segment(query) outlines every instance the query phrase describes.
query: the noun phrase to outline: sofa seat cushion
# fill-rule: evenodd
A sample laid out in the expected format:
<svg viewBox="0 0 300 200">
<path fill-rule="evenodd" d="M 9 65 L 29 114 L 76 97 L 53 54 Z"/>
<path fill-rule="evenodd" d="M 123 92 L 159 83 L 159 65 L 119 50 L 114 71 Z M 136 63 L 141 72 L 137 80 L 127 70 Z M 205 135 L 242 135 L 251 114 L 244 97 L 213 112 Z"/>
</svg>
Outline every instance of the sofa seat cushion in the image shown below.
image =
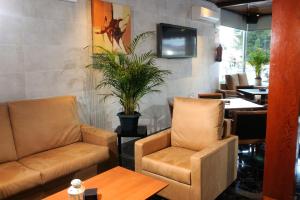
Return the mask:
<svg viewBox="0 0 300 200">
<path fill-rule="evenodd" d="M 7 197 L 18 193 L 19 192 L 32 188 L 41 184 L 42 183 L 40 173 L 31 169 L 30 169 L 15 161 L 11 162 L 9 162 L 1 164 L 0 165 L 0 176 L 1 174 L 0 183 L 0 199 L 6 198 Z"/>
<path fill-rule="evenodd" d="M 80 142 L 54 149 L 43 152 L 24 158 L 18 161 L 27 167 L 35 170 L 41 173 L 42 182 L 45 183 L 55 179 L 62 176 L 67 175 L 76 171 L 93 165 L 106 160 L 109 158 L 109 151 L 108 147 L 94 145 Z"/>
<path fill-rule="evenodd" d="M 176 181 L 190 185 L 191 183 L 191 164 L 190 157 L 197 151 L 194 151 L 178 147 L 170 147 L 143 157 L 142 160 L 142 169 L 149 172 L 169 178 Z"/>
</svg>

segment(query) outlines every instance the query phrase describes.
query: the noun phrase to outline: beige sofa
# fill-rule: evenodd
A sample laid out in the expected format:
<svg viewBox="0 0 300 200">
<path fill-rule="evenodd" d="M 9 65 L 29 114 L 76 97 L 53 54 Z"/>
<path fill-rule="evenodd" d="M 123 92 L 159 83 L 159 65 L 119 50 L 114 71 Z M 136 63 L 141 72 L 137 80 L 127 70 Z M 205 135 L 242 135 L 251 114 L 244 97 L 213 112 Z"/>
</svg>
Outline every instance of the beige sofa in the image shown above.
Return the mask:
<svg viewBox="0 0 300 200">
<path fill-rule="evenodd" d="M 95 175 L 98 171 L 110 168 L 117 164 L 117 140 L 116 135 L 110 132 L 94 128 L 87 125 L 81 125 L 77 115 L 76 97 L 68 96 L 66 97 L 60 97 L 36 100 L 27 100 L 0 104 L 0 199 L 10 198 L 13 199 L 38 199 L 57 191 L 69 185 L 69 181 L 74 177 L 85 178 Z"/>
<path fill-rule="evenodd" d="M 224 103 L 219 100 L 175 98 L 174 105 L 174 109 L 171 129 L 166 130 L 162 132 L 137 141 L 135 144 L 135 171 L 157 178 L 170 184 L 158 194 L 168 199 L 177 200 L 213 200 L 231 184 L 236 179 L 237 171 L 237 155 L 238 137 L 230 135 L 230 120 L 224 120 Z"/>
</svg>

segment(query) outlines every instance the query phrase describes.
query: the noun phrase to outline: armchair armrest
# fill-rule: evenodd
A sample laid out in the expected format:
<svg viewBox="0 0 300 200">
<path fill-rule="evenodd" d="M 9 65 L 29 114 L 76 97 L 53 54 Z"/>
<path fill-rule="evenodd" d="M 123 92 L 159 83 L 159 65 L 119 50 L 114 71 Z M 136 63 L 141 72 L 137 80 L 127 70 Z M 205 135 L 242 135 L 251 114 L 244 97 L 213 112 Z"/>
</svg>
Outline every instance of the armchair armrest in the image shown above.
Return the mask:
<svg viewBox="0 0 300 200">
<path fill-rule="evenodd" d="M 143 139 L 139 140 L 135 142 L 135 171 L 140 172 L 141 170 L 141 165 L 142 157 L 148 155 L 152 153 L 168 147 L 171 145 L 171 129 L 168 129 L 156 134 L 155 134 Z"/>
<path fill-rule="evenodd" d="M 103 146 L 107 146 L 109 149 L 111 164 L 115 165 L 116 164 L 117 164 L 118 155 L 117 144 L 117 136 L 115 133 L 101 129 L 97 128 L 87 125 L 81 125 L 80 129 L 82 134 L 83 142 L 87 143 L 92 144 Z"/>
<path fill-rule="evenodd" d="M 221 138 L 226 138 L 230 136 L 231 132 L 231 128 L 232 120 L 230 119 L 224 119 L 223 126 L 223 137 Z"/>
<path fill-rule="evenodd" d="M 217 92 L 222 93 L 224 98 L 233 97 L 238 97 L 239 95 L 239 93 L 235 90 L 230 90 L 218 89 Z"/>
<path fill-rule="evenodd" d="M 192 196 L 196 199 L 214 199 L 222 192 L 236 179 L 237 171 L 238 142 L 238 137 L 234 136 L 227 137 L 229 138 L 221 140 L 214 144 L 206 148 L 195 154 L 191 158 L 191 180 L 192 184 L 191 188 Z"/>
</svg>

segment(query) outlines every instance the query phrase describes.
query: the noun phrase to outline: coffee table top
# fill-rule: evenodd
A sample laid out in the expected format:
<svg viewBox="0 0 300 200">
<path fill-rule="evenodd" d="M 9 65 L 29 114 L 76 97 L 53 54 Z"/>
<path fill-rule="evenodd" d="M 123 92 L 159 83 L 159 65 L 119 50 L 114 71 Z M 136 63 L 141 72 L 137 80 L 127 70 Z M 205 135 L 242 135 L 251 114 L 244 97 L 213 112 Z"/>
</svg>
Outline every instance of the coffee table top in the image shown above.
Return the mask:
<svg viewBox="0 0 300 200">
<path fill-rule="evenodd" d="M 238 89 L 239 92 L 240 90 L 240 92 L 249 94 L 254 95 L 268 95 L 268 89 L 267 89 L 264 91 L 262 91 L 258 89 Z"/>
<path fill-rule="evenodd" d="M 131 171 L 121 167 L 116 167 L 112 169 L 98 175 L 87 180 L 83 182 L 85 188 L 98 188 L 98 190 L 101 194 L 101 200 L 124 199 L 124 200 L 139 199 L 146 199 L 157 193 L 168 185 L 168 184 L 159 180 Z M 44 199 L 45 200 L 68 200 L 67 188 Z"/>
</svg>

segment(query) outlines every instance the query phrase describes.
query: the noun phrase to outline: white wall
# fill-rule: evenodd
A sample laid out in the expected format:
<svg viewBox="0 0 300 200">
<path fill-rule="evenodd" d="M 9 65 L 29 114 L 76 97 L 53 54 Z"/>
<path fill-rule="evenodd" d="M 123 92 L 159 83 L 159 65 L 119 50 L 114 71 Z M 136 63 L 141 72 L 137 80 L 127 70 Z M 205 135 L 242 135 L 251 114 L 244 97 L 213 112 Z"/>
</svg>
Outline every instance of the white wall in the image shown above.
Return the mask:
<svg viewBox="0 0 300 200">
<path fill-rule="evenodd" d="M 241 15 L 227 10 L 221 9 L 221 25 L 237 29 L 246 30 L 252 31 L 257 30 L 271 29 L 272 17 L 271 15 L 267 15 L 259 17 L 258 22 L 255 24 L 249 24 L 247 25 L 246 19 L 245 17 Z"/>
<path fill-rule="evenodd" d="M 246 30 L 247 26 L 245 19 L 242 15 L 232 12 L 227 10 L 221 9 L 221 25 L 233 28 L 244 30 Z"/>
<path fill-rule="evenodd" d="M 100 75 L 84 68 L 90 61 L 89 49 L 82 48 L 91 44 L 91 31 L 90 0 L 79 0 L 75 3 L 58 0 L 0 0 L 0 94 L 0 102 L 21 99 L 27 99 L 70 94 L 78 96 L 82 118 L 88 122 L 107 129 L 113 130 L 119 123 L 115 114 L 121 110 L 116 99 L 112 99 L 102 103 L 101 96 L 96 94 L 94 90 L 95 80 L 99 79 Z M 133 30 L 134 35 L 146 31 L 155 31 L 157 23 L 162 22 L 198 28 L 198 58 L 186 59 L 159 59 L 158 63 L 162 68 L 171 70 L 173 74 L 168 77 L 166 85 L 162 89 L 162 93 L 145 96 L 140 105 L 140 110 L 142 114 L 140 124 L 147 124 L 149 132 L 156 131 L 168 127 L 170 119 L 166 98 L 176 96 L 194 96 L 200 92 L 207 92 L 215 90 L 218 86 L 218 64 L 214 62 L 214 51 L 218 37 L 217 29 L 213 24 L 191 20 L 191 6 L 202 1 L 182 0 L 117 0 L 112 2 L 130 5 L 132 10 Z M 156 49 L 155 39 L 153 38 L 146 43 L 143 49 Z"/>
</svg>

